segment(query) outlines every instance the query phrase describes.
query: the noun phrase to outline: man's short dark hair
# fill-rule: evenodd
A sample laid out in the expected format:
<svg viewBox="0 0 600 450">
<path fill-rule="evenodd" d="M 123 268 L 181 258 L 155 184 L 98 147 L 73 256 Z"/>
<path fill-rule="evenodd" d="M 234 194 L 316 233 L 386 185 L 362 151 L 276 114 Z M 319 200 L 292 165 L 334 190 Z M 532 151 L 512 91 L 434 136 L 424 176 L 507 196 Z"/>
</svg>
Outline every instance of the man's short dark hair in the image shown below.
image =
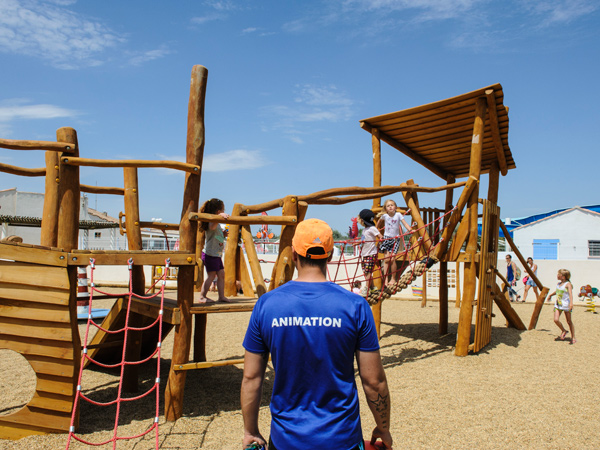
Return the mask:
<svg viewBox="0 0 600 450">
<path fill-rule="evenodd" d="M 327 265 L 329 258 L 313 259 L 309 258 L 310 254 L 320 255 L 324 254 L 324 250 L 321 248 L 312 248 L 307 251 L 307 257 L 298 254 L 298 259 L 299 263 L 303 266 L 307 266 L 316 267 L 320 268 L 325 276 L 327 272 Z"/>
</svg>

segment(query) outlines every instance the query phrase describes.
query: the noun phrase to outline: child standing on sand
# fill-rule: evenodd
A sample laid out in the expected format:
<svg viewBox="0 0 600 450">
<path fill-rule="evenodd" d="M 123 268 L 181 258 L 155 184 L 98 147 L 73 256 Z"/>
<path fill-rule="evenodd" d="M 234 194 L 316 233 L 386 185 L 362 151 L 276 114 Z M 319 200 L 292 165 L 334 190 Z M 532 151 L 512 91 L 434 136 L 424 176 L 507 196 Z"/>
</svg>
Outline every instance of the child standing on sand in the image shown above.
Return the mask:
<svg viewBox="0 0 600 450">
<path fill-rule="evenodd" d="M 565 269 L 560 269 L 557 274 L 557 278 L 559 281 L 557 284 L 556 290 L 549 295 L 549 299 L 556 294 L 556 298 L 554 308 L 554 321 L 561 331 L 559 338 L 560 340 L 564 340 L 568 332 L 563 326 L 560 320 L 561 313 L 564 312 L 571 334 L 571 345 L 576 343 L 574 327 L 572 320 L 573 301 L 572 286 L 570 280 L 571 272 Z"/>
<path fill-rule="evenodd" d="M 361 288 L 360 296 L 366 297 L 371 286 L 372 274 L 378 261 L 378 253 L 376 239 L 384 237 L 379 232 L 374 222 L 375 215 L 370 209 L 363 209 L 359 214 L 358 218 L 360 223 L 365 229 L 363 232 L 363 237 L 364 241 L 362 246 L 361 259 L 361 265 L 364 273 L 366 285 Z"/>
<path fill-rule="evenodd" d="M 384 204 L 384 209 L 385 213 L 380 217 L 377 223 L 378 230 L 384 230 L 384 238 L 380 244 L 380 251 L 384 253 L 383 266 L 383 271 L 384 283 L 387 281 L 388 273 L 391 273 L 393 279 L 396 283 L 400 273 L 397 269 L 396 257 L 397 253 L 404 251 L 404 242 L 401 229 L 401 223 L 407 230 L 411 230 L 411 226 L 406 222 L 403 215 L 397 211 L 397 204 L 393 199 L 387 199 Z"/>
<path fill-rule="evenodd" d="M 229 299 L 224 296 L 224 267 L 221 257 L 224 249 L 224 245 L 226 234 L 218 223 L 201 222 L 200 226 L 205 232 L 205 244 L 202 259 L 207 272 L 207 276 L 203 284 L 200 294 L 200 303 L 211 303 L 215 301 L 208 298 L 207 294 L 214 279 L 217 278 L 218 301 L 223 302 L 229 302 Z M 205 202 L 200 209 L 200 213 L 214 214 L 219 215 L 225 219 L 229 219 L 229 215 L 224 212 L 224 204 L 222 200 L 214 198 Z"/>
</svg>

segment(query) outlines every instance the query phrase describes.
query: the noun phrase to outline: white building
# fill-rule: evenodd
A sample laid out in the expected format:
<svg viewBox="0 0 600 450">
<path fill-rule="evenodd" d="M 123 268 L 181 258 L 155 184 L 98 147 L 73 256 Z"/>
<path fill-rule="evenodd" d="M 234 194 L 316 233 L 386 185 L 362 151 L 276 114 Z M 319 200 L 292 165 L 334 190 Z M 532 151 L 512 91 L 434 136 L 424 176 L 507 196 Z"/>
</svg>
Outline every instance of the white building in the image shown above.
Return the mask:
<svg viewBox="0 0 600 450">
<path fill-rule="evenodd" d="M 13 235 L 20 236 L 25 243 L 39 245 L 41 240 L 41 218 L 43 214 L 44 193 L 18 192 L 16 188 L 0 190 L 0 239 Z M 88 199 L 84 194 L 80 200 L 80 224 L 78 248 L 92 250 L 127 250 L 126 236 L 121 236 L 119 231 L 118 220 L 103 213 L 94 210 L 88 207 Z"/>
<path fill-rule="evenodd" d="M 513 229 L 513 239 L 520 252 L 526 257 L 531 256 L 537 261 L 542 260 L 587 260 L 600 259 L 600 213 L 579 207 L 575 207 Z"/>
</svg>

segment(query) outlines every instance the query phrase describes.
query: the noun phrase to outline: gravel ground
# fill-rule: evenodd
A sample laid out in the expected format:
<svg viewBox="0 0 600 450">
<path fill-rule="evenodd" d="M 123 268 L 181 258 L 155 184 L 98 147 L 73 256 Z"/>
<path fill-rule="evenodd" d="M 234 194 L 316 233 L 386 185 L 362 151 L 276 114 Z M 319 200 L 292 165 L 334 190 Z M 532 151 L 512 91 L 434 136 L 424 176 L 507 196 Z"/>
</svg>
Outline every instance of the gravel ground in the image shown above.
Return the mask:
<svg viewBox="0 0 600 450">
<path fill-rule="evenodd" d="M 492 342 L 478 354 L 462 358 L 453 355 L 458 309 L 450 306 L 450 334 L 443 336 L 438 335 L 438 303 L 430 303 L 423 309 L 417 301 L 387 300 L 383 306 L 381 350 L 392 397 L 392 432 L 396 449 L 426 450 L 439 449 L 600 449 L 599 416 L 600 392 L 597 387 L 598 368 L 596 351 L 600 342 L 600 315 L 586 312 L 584 307 L 576 307 L 574 314 L 578 343 L 572 346 L 566 341 L 557 341 L 558 329 L 553 322 L 552 307 L 545 305 L 536 330 L 521 332 L 505 327 L 505 320 L 497 309 L 493 324 Z M 239 397 L 242 367 L 232 366 L 188 372 L 183 417 L 175 423 L 165 423 L 162 408 L 173 340 L 171 334 L 164 343 L 161 367 L 161 407 L 159 443 L 161 449 L 194 449 L 217 450 L 241 449 L 242 425 Z M 209 314 L 207 337 L 208 359 L 243 357 L 242 341 L 250 313 Z M 13 412 L 26 403 L 34 388 L 33 374 L 27 363 L 19 364 L 20 356 L 3 350 L 0 355 L 2 403 L 1 414 Z M 97 442 L 112 437 L 115 410 L 86 404 L 82 407 L 79 432 L 84 439 Z M 119 435 L 137 434 L 151 426 L 154 414 L 154 398 L 148 398 L 125 406 L 121 412 Z M 87 369 L 83 382 L 84 390 L 94 400 L 106 401 L 116 396 L 117 374 Z M 0 449 L 58 449 L 66 447 L 67 435 L 29 436 L 18 441 L 0 440 Z M 268 405 L 273 371 L 269 368 L 261 414 L 261 431 L 268 437 L 270 419 Z M 117 448 L 142 450 L 155 448 L 154 435 L 139 439 L 119 442 Z M 156 363 L 148 362 L 141 370 L 142 387 L 150 387 L 156 375 Z M 361 391 L 361 404 L 364 435 L 368 438 L 374 423 Z M 533 311 L 533 304 L 515 304 L 515 308 L 526 325 Z M 79 449 L 91 447 L 75 442 L 69 448 Z"/>
</svg>

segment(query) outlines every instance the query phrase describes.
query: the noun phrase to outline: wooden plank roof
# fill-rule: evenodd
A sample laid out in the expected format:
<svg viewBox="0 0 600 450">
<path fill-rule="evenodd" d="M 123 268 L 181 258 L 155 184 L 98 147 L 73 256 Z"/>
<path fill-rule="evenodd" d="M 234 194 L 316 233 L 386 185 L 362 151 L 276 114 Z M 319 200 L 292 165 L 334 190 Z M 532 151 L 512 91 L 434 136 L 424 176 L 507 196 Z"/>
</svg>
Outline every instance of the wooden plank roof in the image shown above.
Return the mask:
<svg viewBox="0 0 600 450">
<path fill-rule="evenodd" d="M 508 108 L 503 105 L 503 93 L 501 84 L 496 84 L 455 97 L 400 111 L 364 119 L 360 123 L 362 128 L 374 134 L 379 133 L 380 139 L 430 170 L 445 180 L 450 174 L 457 178 L 469 176 L 470 157 L 477 98 L 484 97 L 487 101 L 487 110 L 484 134 L 481 173 L 488 173 L 493 161 L 498 161 L 501 173 L 506 176 L 507 170 L 516 168 L 508 143 L 508 131 L 509 125 Z"/>
</svg>

